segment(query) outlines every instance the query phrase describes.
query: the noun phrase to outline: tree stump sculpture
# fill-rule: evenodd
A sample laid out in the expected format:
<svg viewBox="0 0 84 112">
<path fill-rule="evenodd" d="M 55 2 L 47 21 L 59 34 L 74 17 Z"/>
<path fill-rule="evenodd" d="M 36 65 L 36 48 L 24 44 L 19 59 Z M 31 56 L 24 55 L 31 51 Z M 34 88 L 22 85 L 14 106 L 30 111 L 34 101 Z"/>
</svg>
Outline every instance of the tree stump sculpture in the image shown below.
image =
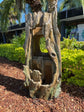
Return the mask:
<svg viewBox="0 0 84 112">
<path fill-rule="evenodd" d="M 25 81 L 25 85 L 29 91 L 30 96 L 33 98 L 38 97 L 36 98 L 50 99 L 54 97 L 57 97 L 59 94 L 61 79 L 61 63 L 60 46 L 60 34 L 57 25 L 57 0 L 48 0 L 48 11 L 46 12 L 38 11 L 40 12 L 34 12 L 33 14 L 29 13 L 30 14 L 26 15 L 26 31 L 25 48 L 26 64 L 24 67 Z M 40 49 L 40 39 L 43 37 L 45 37 L 46 43 L 46 47 L 48 51 L 48 53 L 46 54 L 41 52 Z"/>
</svg>

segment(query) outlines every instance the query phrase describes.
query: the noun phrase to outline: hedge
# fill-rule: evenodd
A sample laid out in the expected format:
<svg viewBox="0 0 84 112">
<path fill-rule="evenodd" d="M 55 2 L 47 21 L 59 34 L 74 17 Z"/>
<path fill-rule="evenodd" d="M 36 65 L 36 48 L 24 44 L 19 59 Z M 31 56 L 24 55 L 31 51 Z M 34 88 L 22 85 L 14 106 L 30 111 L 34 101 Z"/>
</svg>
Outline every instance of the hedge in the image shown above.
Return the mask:
<svg viewBox="0 0 84 112">
<path fill-rule="evenodd" d="M 76 40 L 75 38 L 69 39 L 71 38 L 63 38 L 63 41 L 61 41 L 61 49 L 67 48 L 68 49 L 79 49 L 84 50 L 84 41 L 80 41 L 82 42 Z"/>
<path fill-rule="evenodd" d="M 62 64 L 62 72 L 63 70 L 62 77 L 62 81 L 64 81 L 68 83 L 68 84 L 72 84 L 80 86 L 84 86 L 84 52 L 83 50 L 79 50 L 75 49 L 73 50 L 67 49 L 63 49 L 61 50 Z M 16 47 L 16 45 L 12 44 L 1 44 L 0 47 L 0 55 L 1 57 L 5 57 L 12 61 L 17 61 L 24 64 L 25 62 L 25 52 L 23 48 L 21 47 Z"/>
<path fill-rule="evenodd" d="M 84 86 L 84 51 L 83 50 L 79 50 L 75 49 L 75 50 L 64 49 L 61 51 L 62 63 L 62 69 L 63 71 L 62 80 L 67 82 L 68 83 L 81 86 Z"/>
<path fill-rule="evenodd" d="M 23 48 L 22 47 L 18 47 L 17 49 L 16 45 L 12 44 L 1 44 L 0 47 L 0 56 L 3 57 L 4 57 L 10 60 L 11 61 L 17 61 L 24 64 L 25 62 L 25 52 Z"/>
</svg>

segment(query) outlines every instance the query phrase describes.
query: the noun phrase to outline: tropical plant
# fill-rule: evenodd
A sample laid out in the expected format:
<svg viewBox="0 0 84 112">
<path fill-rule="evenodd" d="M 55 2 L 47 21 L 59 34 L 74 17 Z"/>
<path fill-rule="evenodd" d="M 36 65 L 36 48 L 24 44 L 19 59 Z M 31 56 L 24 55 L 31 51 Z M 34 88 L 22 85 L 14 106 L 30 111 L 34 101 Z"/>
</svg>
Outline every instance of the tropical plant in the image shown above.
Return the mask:
<svg viewBox="0 0 84 112">
<path fill-rule="evenodd" d="M 61 2 L 60 10 L 61 12 L 64 8 L 67 9 L 68 9 L 76 7 L 81 7 L 82 5 L 83 11 L 83 15 L 84 13 L 84 0 L 71 0 L 73 1 L 69 0 L 63 0 L 63 2 Z"/>
<path fill-rule="evenodd" d="M 2 0 L 4 1 L 0 3 L 0 18 L 1 28 L 3 31 L 7 29 L 7 26 L 10 25 L 8 24 L 12 22 L 12 24 L 16 22 L 16 20 L 19 20 L 20 23 L 21 12 L 24 11 L 25 13 L 25 4 L 28 3 L 29 4 L 29 8 L 31 8 L 31 11 L 34 12 L 34 11 L 37 12 L 43 10 L 41 11 L 46 11 L 48 7 L 47 2 L 49 0 Z M 60 1 L 62 0 L 58 0 L 58 2 Z"/>
<path fill-rule="evenodd" d="M 39 0 L 2 0 L 4 1 L 0 3 L 0 19 L 1 27 L 2 31 L 7 30 L 7 26 L 8 26 L 10 22 L 15 23 L 16 19 L 19 20 L 20 23 L 21 12 L 24 11 L 25 11 L 25 6 L 24 8 L 25 3 L 29 3 L 30 7 L 31 7 L 32 11 L 36 11 L 36 12 L 40 10 L 41 10 L 41 1 Z"/>
<path fill-rule="evenodd" d="M 1 23 L 1 28 L 2 30 L 6 30 L 8 25 L 9 25 L 10 22 L 12 22 L 12 23 L 16 21 L 13 21 L 17 19 L 20 20 L 19 17 L 20 19 L 20 15 L 18 7 L 16 5 L 15 0 L 9 0 L 11 1 L 7 0 L 4 0 L 0 5 L 0 15 L 1 13 L 0 17 L 1 15 L 0 19 Z"/>
</svg>

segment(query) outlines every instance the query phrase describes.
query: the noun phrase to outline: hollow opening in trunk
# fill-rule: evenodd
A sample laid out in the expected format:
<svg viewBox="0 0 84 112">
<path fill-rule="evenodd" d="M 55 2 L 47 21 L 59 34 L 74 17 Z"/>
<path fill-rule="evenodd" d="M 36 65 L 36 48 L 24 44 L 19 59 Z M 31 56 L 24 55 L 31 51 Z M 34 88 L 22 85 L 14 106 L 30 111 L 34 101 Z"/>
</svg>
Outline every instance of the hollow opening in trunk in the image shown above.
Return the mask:
<svg viewBox="0 0 84 112">
<path fill-rule="evenodd" d="M 54 65 L 52 60 L 48 53 L 47 49 L 46 48 L 46 42 L 45 38 L 42 33 L 42 28 L 40 27 L 35 27 L 37 28 L 33 29 L 33 33 L 32 44 L 32 59 L 31 63 L 33 63 L 31 65 L 33 66 L 29 67 L 33 70 L 38 70 L 42 73 L 41 80 L 42 78 L 42 83 L 43 85 L 50 84 L 52 83 L 54 70 Z"/>
</svg>

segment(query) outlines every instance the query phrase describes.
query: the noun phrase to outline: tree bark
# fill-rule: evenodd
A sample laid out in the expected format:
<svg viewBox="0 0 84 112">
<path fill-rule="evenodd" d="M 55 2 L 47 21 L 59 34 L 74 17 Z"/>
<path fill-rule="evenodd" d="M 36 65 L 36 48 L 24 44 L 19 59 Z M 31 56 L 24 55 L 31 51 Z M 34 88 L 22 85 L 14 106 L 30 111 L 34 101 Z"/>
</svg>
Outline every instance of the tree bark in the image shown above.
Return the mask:
<svg viewBox="0 0 84 112">
<path fill-rule="evenodd" d="M 25 86 L 28 87 L 30 94 L 30 95 L 33 99 L 35 97 L 39 98 L 48 99 L 58 96 L 60 91 L 61 77 L 61 72 L 62 74 L 61 67 L 61 63 L 60 46 L 60 34 L 57 25 L 57 9 L 54 9 L 58 6 L 55 4 L 54 8 L 50 6 L 48 9 L 49 12 L 40 12 L 36 13 L 36 12 L 32 14 L 30 12 L 26 17 L 26 33 L 27 33 L 25 41 L 25 52 L 27 60 L 26 61 L 26 66 L 24 66 L 25 80 Z M 39 49 L 41 49 L 36 47 L 39 47 L 38 41 L 41 37 L 45 37 L 47 50 L 48 50 L 48 54 L 47 57 L 44 57 L 44 56 Z M 55 1 L 57 4 L 57 1 L 53 0 L 49 0 L 48 3 L 49 4 Z"/>
</svg>

